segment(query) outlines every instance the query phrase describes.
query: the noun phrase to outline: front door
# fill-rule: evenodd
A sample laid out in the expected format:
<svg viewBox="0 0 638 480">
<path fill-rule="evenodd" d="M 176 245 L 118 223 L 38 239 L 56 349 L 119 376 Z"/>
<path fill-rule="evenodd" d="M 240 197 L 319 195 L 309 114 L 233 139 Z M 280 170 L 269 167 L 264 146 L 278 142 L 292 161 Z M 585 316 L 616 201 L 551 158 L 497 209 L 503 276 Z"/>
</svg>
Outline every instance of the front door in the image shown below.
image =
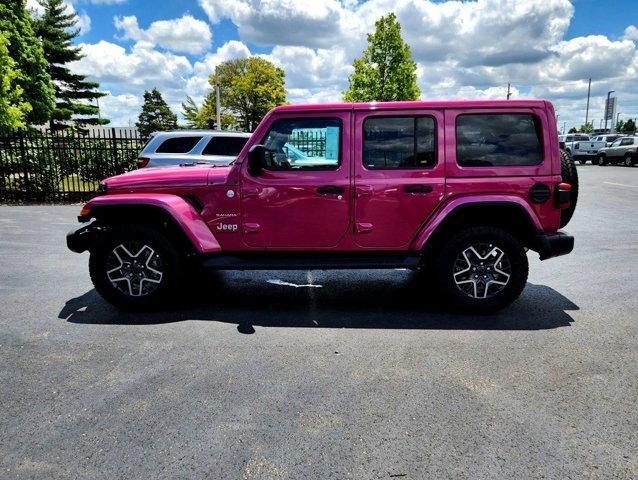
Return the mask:
<svg viewBox="0 0 638 480">
<path fill-rule="evenodd" d="M 321 113 L 311 116 L 280 115 L 272 124 L 268 132 L 260 142 L 268 151 L 269 164 L 257 175 L 252 175 L 248 170 L 246 161 L 242 167 L 241 190 L 242 220 L 242 234 L 246 245 L 278 249 L 317 249 L 335 247 L 348 231 L 350 220 L 350 200 L 351 196 L 349 147 L 350 141 L 350 112 L 337 112 L 326 114 Z"/>
<path fill-rule="evenodd" d="M 355 186 L 355 240 L 358 245 L 365 247 L 396 249 L 407 248 L 421 226 L 443 199 L 445 192 L 445 175 L 443 114 L 439 111 L 385 111 L 357 112 L 355 118 L 355 149 L 357 153 L 354 158 Z"/>
</svg>

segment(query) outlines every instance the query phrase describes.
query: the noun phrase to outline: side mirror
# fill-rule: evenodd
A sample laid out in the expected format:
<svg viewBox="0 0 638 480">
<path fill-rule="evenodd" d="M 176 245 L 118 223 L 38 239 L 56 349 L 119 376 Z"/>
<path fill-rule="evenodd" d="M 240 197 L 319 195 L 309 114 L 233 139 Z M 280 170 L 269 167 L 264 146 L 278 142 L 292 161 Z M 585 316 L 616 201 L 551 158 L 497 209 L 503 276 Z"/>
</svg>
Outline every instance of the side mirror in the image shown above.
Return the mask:
<svg viewBox="0 0 638 480">
<path fill-rule="evenodd" d="M 267 157 L 267 149 L 262 145 L 257 144 L 251 147 L 248 154 L 248 170 L 250 174 L 254 176 L 258 176 L 267 164 L 266 155 Z"/>
</svg>

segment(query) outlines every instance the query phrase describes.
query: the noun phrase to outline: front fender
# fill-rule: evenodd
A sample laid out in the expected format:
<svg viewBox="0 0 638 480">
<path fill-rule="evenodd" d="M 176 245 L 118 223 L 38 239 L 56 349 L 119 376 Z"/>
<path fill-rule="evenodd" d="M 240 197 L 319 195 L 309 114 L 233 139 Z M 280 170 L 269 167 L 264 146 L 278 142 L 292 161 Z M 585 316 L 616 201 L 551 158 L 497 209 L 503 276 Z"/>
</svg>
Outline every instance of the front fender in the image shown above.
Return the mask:
<svg viewBox="0 0 638 480">
<path fill-rule="evenodd" d="M 138 206 L 148 206 L 161 209 L 171 217 L 191 242 L 198 253 L 212 253 L 221 252 L 221 247 L 215 237 L 197 211 L 185 200 L 177 195 L 163 194 L 140 193 L 138 194 L 125 194 L 107 195 L 95 197 L 86 204 L 83 211 L 88 211 L 86 218 L 95 217 L 96 212 L 115 207 Z"/>
<path fill-rule="evenodd" d="M 437 211 L 421 228 L 411 245 L 411 251 L 421 251 L 424 247 L 431 236 L 444 221 L 451 214 L 456 210 L 468 206 L 477 206 L 484 205 L 488 206 L 499 205 L 515 205 L 526 213 L 534 227 L 538 231 L 542 231 L 542 225 L 536 214 L 528 203 L 520 197 L 513 195 L 481 195 L 457 198 L 450 201 Z"/>
</svg>

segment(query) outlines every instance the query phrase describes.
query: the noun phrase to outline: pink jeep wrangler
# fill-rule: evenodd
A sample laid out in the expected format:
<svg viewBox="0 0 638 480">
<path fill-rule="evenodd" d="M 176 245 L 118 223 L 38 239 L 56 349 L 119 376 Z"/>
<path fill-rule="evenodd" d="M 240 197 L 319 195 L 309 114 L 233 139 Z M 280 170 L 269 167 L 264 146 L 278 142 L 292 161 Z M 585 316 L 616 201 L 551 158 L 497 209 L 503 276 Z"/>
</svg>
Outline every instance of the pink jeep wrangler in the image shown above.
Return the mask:
<svg viewBox="0 0 638 480">
<path fill-rule="evenodd" d="M 454 305 L 473 312 L 490 312 L 508 305 L 522 293 L 528 274 L 527 248 L 539 253 L 541 260 L 571 252 L 574 238 L 558 231 L 573 215 L 577 192 L 576 172 L 571 157 L 560 150 L 553 106 L 545 100 L 505 101 L 411 102 L 278 106 L 265 117 L 233 164 L 226 167 L 192 164 L 160 169 L 143 169 L 107 179 L 99 185 L 99 195 L 87 203 L 80 213 L 81 226 L 67 236 L 68 247 L 74 252 L 90 251 L 89 271 L 96 290 L 107 300 L 121 307 L 146 307 L 163 300 L 182 283 L 187 266 L 223 270 L 284 269 L 372 269 L 403 268 L 426 271 Z"/>
</svg>

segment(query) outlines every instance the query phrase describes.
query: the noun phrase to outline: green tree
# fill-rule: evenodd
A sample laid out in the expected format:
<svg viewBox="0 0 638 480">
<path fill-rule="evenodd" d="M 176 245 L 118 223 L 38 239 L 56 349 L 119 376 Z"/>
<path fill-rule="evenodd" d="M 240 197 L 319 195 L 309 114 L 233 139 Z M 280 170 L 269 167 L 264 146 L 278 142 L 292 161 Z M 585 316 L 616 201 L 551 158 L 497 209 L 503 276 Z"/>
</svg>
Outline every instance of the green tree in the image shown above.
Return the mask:
<svg viewBox="0 0 638 480">
<path fill-rule="evenodd" d="M 7 37 L 0 31 L 0 129 L 21 127 L 25 125 L 25 119 L 27 115 L 31 110 L 31 105 L 24 100 L 23 90 L 16 82 L 18 74 L 15 68 L 15 62 L 9 55 Z"/>
<path fill-rule="evenodd" d="M 199 113 L 199 108 L 195 102 L 191 97 L 187 95 L 186 100 L 181 104 L 182 108 L 182 114 L 186 121 L 189 128 L 193 128 L 197 127 L 197 117 Z"/>
<path fill-rule="evenodd" d="M 589 122 L 580 126 L 579 132 L 584 133 L 592 133 L 594 130 L 593 123 Z"/>
<path fill-rule="evenodd" d="M 25 7 L 25 0 L 1 0 L 0 5 L 0 30 L 8 40 L 8 52 L 14 63 L 14 68 L 16 72 L 15 83 L 23 92 L 24 100 L 32 107 L 26 116 L 26 122 L 30 124 L 42 124 L 48 121 L 53 107 L 55 93 L 51 78 L 46 69 L 47 65 L 42 47 L 33 30 L 30 17 Z"/>
<path fill-rule="evenodd" d="M 155 88 L 150 91 L 144 91 L 144 103 L 136 125 L 139 130 L 140 134 L 143 138 L 147 138 L 152 133 L 156 131 L 170 130 L 177 128 L 177 116 L 172 112 L 159 91 Z"/>
<path fill-rule="evenodd" d="M 374 33 L 367 36 L 368 46 L 361 57 L 353 61 L 354 71 L 349 78 L 349 87 L 343 94 L 344 100 L 350 102 L 388 101 L 403 101 L 419 99 L 421 93 L 416 81 L 416 64 L 413 60 L 410 47 L 401 37 L 401 27 L 393 12 L 376 20 Z"/>
<path fill-rule="evenodd" d="M 67 10 L 66 3 L 62 0 L 38 0 L 45 12 L 33 22 L 34 30 L 37 36 L 41 39 L 45 57 L 48 63 L 47 70 L 54 83 L 56 102 L 50 118 L 50 127 L 54 129 L 67 128 L 69 120 L 73 119 L 74 123 L 79 126 L 108 124 L 110 120 L 99 117 L 99 108 L 94 103 L 107 94 L 98 91 L 99 83 L 87 81 L 85 76 L 72 73 L 66 65 L 83 58 L 80 48 L 73 45 L 73 40 L 80 34 L 77 25 L 78 19 L 76 14 Z"/>
<path fill-rule="evenodd" d="M 205 98 L 201 108 L 199 108 L 195 123 L 196 128 L 212 129 L 216 128 L 216 118 L 215 95 L 214 91 L 211 91 Z M 222 109 L 220 117 L 221 125 L 221 130 L 237 130 L 241 128 L 237 118 L 226 109 Z"/>
<path fill-rule="evenodd" d="M 634 133 L 636 130 L 636 124 L 634 120 L 632 119 L 628 119 L 624 124 L 622 131 L 624 133 Z"/>
<path fill-rule="evenodd" d="M 624 120 L 620 120 L 615 124 L 614 128 L 616 132 L 623 132 L 625 127 L 625 122 Z"/>
<path fill-rule="evenodd" d="M 252 131 L 271 108 L 286 103 L 285 76 L 284 71 L 265 59 L 258 57 L 250 57 L 248 58 L 231 60 L 222 63 L 216 68 L 216 72 L 209 78 L 209 82 L 213 87 L 219 82 L 221 101 L 225 113 L 235 118 L 237 123 L 246 131 Z M 202 109 L 206 108 L 206 116 L 215 111 L 214 95 L 209 95 Z"/>
<path fill-rule="evenodd" d="M 572 127 L 568 132 L 569 134 L 573 134 L 578 133 L 578 131 L 576 127 Z"/>
</svg>

